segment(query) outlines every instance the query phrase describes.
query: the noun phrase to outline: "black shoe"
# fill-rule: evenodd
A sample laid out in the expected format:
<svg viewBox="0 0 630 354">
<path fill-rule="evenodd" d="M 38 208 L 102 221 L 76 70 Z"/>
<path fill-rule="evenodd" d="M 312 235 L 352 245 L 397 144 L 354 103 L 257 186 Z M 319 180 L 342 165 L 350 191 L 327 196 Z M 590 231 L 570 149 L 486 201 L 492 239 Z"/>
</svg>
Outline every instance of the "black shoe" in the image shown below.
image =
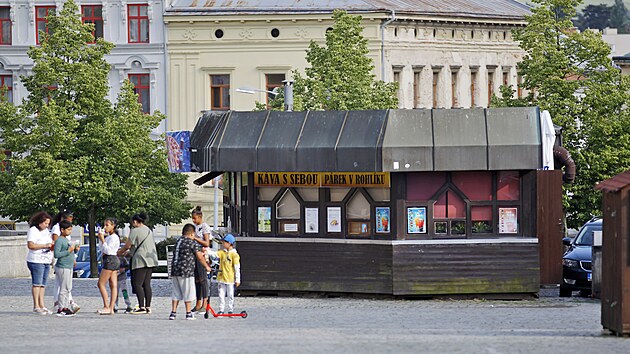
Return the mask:
<svg viewBox="0 0 630 354">
<path fill-rule="evenodd" d="M 171 312 L 169 318 L 169 320 L 175 320 L 176 318 L 176 314 L 175 312 Z"/>
<path fill-rule="evenodd" d="M 148 314 L 147 310 L 144 308 L 139 308 L 130 312 L 130 314 L 135 315 L 144 314 Z"/>
<path fill-rule="evenodd" d="M 127 307 L 125 311 L 126 314 L 128 314 L 132 312 L 134 310 L 130 307 Z"/>
<path fill-rule="evenodd" d="M 70 310 L 66 308 L 63 309 L 57 313 L 57 316 L 62 317 L 71 317 L 75 316 L 75 313 L 74 313 Z"/>
<path fill-rule="evenodd" d="M 188 312 L 190 313 L 186 313 L 186 320 L 194 320 L 196 319 L 193 312 Z"/>
</svg>

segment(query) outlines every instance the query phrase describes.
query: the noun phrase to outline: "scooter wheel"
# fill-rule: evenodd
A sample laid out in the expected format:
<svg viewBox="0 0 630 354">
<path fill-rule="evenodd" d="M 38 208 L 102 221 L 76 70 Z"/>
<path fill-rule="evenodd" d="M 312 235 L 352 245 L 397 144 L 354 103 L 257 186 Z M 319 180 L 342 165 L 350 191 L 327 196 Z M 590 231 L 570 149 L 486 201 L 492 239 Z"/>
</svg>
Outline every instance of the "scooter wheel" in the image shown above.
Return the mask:
<svg viewBox="0 0 630 354">
<path fill-rule="evenodd" d="M 247 318 L 248 315 L 246 311 L 243 311 L 239 314 L 241 314 L 242 318 Z"/>
<path fill-rule="evenodd" d="M 207 311 L 204 315 L 204 318 L 207 319 L 209 318 L 209 315 Z"/>
</svg>

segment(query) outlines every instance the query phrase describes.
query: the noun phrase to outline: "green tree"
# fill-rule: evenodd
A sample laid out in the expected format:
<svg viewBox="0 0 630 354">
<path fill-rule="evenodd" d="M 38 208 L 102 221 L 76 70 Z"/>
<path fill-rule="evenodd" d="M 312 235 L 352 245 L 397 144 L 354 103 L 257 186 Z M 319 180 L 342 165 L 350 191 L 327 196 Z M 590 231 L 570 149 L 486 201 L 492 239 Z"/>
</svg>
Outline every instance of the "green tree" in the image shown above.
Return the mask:
<svg viewBox="0 0 630 354">
<path fill-rule="evenodd" d="M 574 31 L 570 20 L 575 14 L 575 9 L 581 0 L 533 0 L 538 6 L 534 7 L 525 27 L 514 34 L 526 54 L 517 68 L 524 79 L 522 87 L 531 93 L 520 105 L 538 105 L 541 109 L 549 111 L 555 124 L 562 126 L 565 146 L 570 152 L 577 165 L 577 175 L 575 183 L 566 187 L 567 222 L 570 227 L 577 227 L 593 216 L 601 214 L 601 193 L 594 190 L 594 184 L 630 168 L 630 114 L 627 109 L 630 104 L 630 77 L 621 75 L 620 71 L 614 67 L 609 57 L 610 49 L 598 33 Z M 507 90 L 503 98 L 492 101 L 498 106 L 505 106 L 515 102 Z"/>
<path fill-rule="evenodd" d="M 625 34 L 630 33 L 630 14 L 623 0 L 615 0 L 615 3 L 612 7 L 609 24 L 611 28 L 617 28 L 619 34 Z"/>
<path fill-rule="evenodd" d="M 611 16 L 612 7 L 604 4 L 600 4 L 598 5 L 589 5 L 584 8 L 578 16 L 577 21 L 576 19 L 575 24 L 581 31 L 585 31 L 587 29 L 597 29 L 601 31 L 609 25 L 609 21 Z"/>
<path fill-rule="evenodd" d="M 312 40 L 307 51 L 306 59 L 310 66 L 305 71 L 305 76 L 297 71 L 293 71 L 294 83 L 294 110 L 360 110 L 396 108 L 398 104 L 397 93 L 398 83 L 386 83 L 376 79 L 373 73 L 374 67 L 372 59 L 367 56 L 369 52 L 367 41 L 362 34 L 361 16 L 352 16 L 341 10 L 334 10 L 333 15 L 334 24 L 331 29 L 327 31 L 325 45 L 321 46 Z M 271 109 L 280 109 L 283 105 L 283 97 L 281 93 L 270 104 Z M 264 105 L 258 103 L 257 109 L 267 109 Z"/>
<path fill-rule="evenodd" d="M 126 222 L 132 214 L 141 210 L 147 211 L 153 224 L 178 222 L 188 215 L 189 206 L 184 200 L 186 189 L 186 176 L 168 173 L 164 139 L 154 140 L 149 135 L 164 117 L 161 113 L 143 114 L 130 82 L 125 82 L 115 105 L 107 99 L 109 65 L 104 58 L 114 46 L 100 38 L 92 45 L 92 25 L 83 25 L 76 3 L 68 0 L 58 14 L 47 19 L 51 35 L 40 33 L 44 39 L 41 46 L 29 49 L 29 57 L 34 60 L 33 74 L 22 78 L 29 94 L 21 106 L 15 106 L 6 102 L 0 103 L 0 128 L 2 141 L 0 148 L 12 151 L 9 173 L 0 173 L 0 214 L 19 220 L 27 220 L 35 211 L 44 210 L 55 212 L 62 209 L 72 209 L 80 223 L 89 223 L 92 266 L 92 274 L 96 276 L 96 242 L 94 227 L 96 222 L 110 216 Z"/>
</svg>

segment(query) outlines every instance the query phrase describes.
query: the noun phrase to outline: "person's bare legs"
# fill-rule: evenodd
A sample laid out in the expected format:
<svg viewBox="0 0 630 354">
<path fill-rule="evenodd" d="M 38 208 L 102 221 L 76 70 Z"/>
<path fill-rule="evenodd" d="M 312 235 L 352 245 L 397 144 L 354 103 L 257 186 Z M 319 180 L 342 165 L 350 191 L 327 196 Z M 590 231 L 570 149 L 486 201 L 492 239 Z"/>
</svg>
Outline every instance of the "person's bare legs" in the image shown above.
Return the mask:
<svg viewBox="0 0 630 354">
<path fill-rule="evenodd" d="M 186 301 L 184 302 L 185 304 L 185 309 L 186 313 L 190 313 L 191 311 L 192 302 L 190 301 Z"/>
<path fill-rule="evenodd" d="M 116 302 L 118 294 L 117 283 L 118 285 L 117 276 L 118 276 L 117 271 L 112 271 L 110 276 L 109 283 L 111 293 L 111 297 L 109 305 L 110 312 L 111 310 L 112 312 L 115 307 Z"/>
<path fill-rule="evenodd" d="M 41 286 L 39 286 L 38 289 L 39 293 L 38 294 L 39 308 L 45 308 L 44 303 L 45 287 Z"/>
<path fill-rule="evenodd" d="M 103 303 L 103 308 L 100 312 L 110 312 L 113 310 L 109 306 L 109 296 L 107 292 L 106 285 L 111 276 L 112 271 L 110 270 L 102 269 L 98 282 L 98 287 L 102 297 Z"/>
<path fill-rule="evenodd" d="M 38 304 L 39 300 L 38 295 L 38 287 L 34 286 L 32 286 L 32 292 L 33 304 L 33 308 L 35 309 L 39 308 Z"/>
<path fill-rule="evenodd" d="M 176 313 L 177 308 L 179 303 L 179 300 L 172 300 L 172 312 L 175 313 Z M 188 313 L 190 310 L 190 302 L 186 302 L 187 310 Z"/>
</svg>

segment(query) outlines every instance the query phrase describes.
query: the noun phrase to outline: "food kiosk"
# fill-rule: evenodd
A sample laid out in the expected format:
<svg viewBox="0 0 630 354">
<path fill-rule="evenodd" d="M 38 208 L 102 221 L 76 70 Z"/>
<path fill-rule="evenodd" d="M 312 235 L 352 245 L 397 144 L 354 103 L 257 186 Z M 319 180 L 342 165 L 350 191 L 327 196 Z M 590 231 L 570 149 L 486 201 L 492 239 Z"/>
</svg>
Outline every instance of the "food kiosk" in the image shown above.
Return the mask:
<svg viewBox="0 0 630 354">
<path fill-rule="evenodd" d="M 523 108 L 283 112 L 279 111 L 204 113 L 191 134 L 191 165 L 193 170 L 207 172 L 206 180 L 222 174 L 224 178 L 224 223 L 239 234 L 237 248 L 242 258 L 243 281 L 240 290 L 258 293 L 305 292 L 382 294 L 407 297 L 420 296 L 458 295 L 524 297 L 537 294 L 540 284 L 539 218 L 540 208 L 554 208 L 561 203 L 549 189 L 559 191 L 562 181 L 554 171 L 545 171 L 542 165 L 542 146 L 540 112 L 536 107 Z"/>
</svg>

